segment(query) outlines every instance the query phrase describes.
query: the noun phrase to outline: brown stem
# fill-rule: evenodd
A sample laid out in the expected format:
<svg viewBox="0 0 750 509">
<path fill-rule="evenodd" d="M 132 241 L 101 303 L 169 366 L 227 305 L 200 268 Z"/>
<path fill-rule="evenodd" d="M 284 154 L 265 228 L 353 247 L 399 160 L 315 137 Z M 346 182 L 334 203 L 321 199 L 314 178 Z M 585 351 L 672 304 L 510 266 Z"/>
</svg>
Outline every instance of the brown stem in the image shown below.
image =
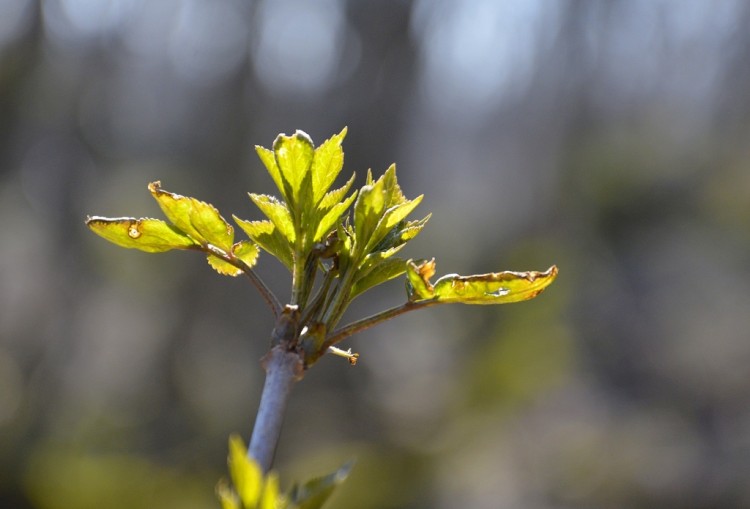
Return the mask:
<svg viewBox="0 0 750 509">
<path fill-rule="evenodd" d="M 385 310 L 374 315 L 356 321 L 334 331 L 326 340 L 324 344 L 324 348 L 335 345 L 344 339 L 356 333 L 360 332 L 376 325 L 382 322 L 411 311 L 442 303 L 437 300 L 424 300 L 415 302 L 407 302 L 399 306 Z"/>
</svg>

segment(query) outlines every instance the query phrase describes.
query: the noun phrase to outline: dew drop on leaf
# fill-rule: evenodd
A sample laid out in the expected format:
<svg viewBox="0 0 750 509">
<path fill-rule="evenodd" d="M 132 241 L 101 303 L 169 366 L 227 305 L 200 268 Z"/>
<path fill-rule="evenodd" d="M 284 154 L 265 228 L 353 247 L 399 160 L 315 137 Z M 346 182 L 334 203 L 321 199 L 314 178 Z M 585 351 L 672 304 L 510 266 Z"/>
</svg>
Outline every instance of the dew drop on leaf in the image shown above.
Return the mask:
<svg viewBox="0 0 750 509">
<path fill-rule="evenodd" d="M 495 297 L 501 297 L 507 295 L 511 291 L 507 288 L 501 287 L 499 288 L 493 292 L 485 292 L 485 295 Z"/>
</svg>

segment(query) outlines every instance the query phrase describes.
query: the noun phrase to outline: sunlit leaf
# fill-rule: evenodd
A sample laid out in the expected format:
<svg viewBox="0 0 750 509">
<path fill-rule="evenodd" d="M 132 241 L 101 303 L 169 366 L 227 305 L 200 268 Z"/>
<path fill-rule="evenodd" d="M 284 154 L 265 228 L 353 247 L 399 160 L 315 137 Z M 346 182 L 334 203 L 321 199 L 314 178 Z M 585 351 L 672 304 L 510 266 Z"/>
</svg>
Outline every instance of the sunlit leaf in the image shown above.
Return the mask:
<svg viewBox="0 0 750 509">
<path fill-rule="evenodd" d="M 253 267 L 257 262 L 259 251 L 257 245 L 251 242 L 243 241 L 233 244 L 232 253 L 249 267 Z"/>
<path fill-rule="evenodd" d="M 409 300 L 412 301 L 433 299 L 434 295 L 434 289 L 429 279 L 435 274 L 435 262 L 433 258 L 431 261 L 424 261 L 418 264 L 411 260 L 407 261 L 406 267 L 406 271 L 409 284 Z"/>
<path fill-rule="evenodd" d="M 453 274 L 444 276 L 437 280 L 434 285 L 429 282 L 435 271 L 434 261 L 422 263 L 418 265 L 409 260 L 407 264 L 407 275 L 411 288 L 410 300 L 436 300 L 443 303 L 483 304 L 487 305 L 518 302 L 534 298 L 553 282 L 559 270 L 554 265 L 544 272 L 533 271 L 523 272 L 509 271 L 467 276 L 461 276 Z"/>
<path fill-rule="evenodd" d="M 341 187 L 335 190 L 328 192 L 320 201 L 317 208 L 320 210 L 326 211 L 342 201 L 344 197 L 351 187 L 357 175 L 353 173 L 349 180 Z"/>
<path fill-rule="evenodd" d="M 236 435 L 232 435 L 229 440 L 229 470 L 233 485 L 245 508 L 255 508 L 260 498 L 263 485 L 263 477 L 261 469 L 259 465 L 247 457 L 247 450 L 244 443 L 240 437 Z"/>
<path fill-rule="evenodd" d="M 146 218 L 107 218 L 95 216 L 87 219 L 86 224 L 93 232 L 107 240 L 122 247 L 138 249 L 147 252 L 163 252 L 175 249 L 185 249 L 194 248 L 199 245 L 189 237 L 173 226 L 161 220 Z"/>
<path fill-rule="evenodd" d="M 281 509 L 282 505 L 286 505 L 283 500 L 280 500 L 281 496 L 280 495 L 278 476 L 271 471 L 266 477 L 265 481 L 258 505 L 258 509 Z"/>
<path fill-rule="evenodd" d="M 223 259 L 214 254 L 209 253 L 207 256 L 207 260 L 210 266 L 220 274 L 230 276 L 236 276 L 242 273 L 241 269 Z"/>
<path fill-rule="evenodd" d="M 253 241 L 270 254 L 278 259 L 291 271 L 293 261 L 291 248 L 287 239 L 282 235 L 271 221 L 249 221 L 233 216 L 233 218 L 238 225 Z"/>
<path fill-rule="evenodd" d="M 233 243 L 234 234 L 232 226 L 227 223 L 215 208 L 209 204 L 196 199 L 168 192 L 161 189 L 161 183 L 157 181 L 149 184 L 148 188 L 169 220 L 178 228 L 198 242 L 205 242 L 229 251 Z"/>
<path fill-rule="evenodd" d="M 299 129 L 294 135 L 288 136 L 281 134 L 274 140 L 273 148 L 276 164 L 280 171 L 282 178 L 288 182 L 291 188 L 291 196 L 286 197 L 291 205 L 298 205 L 303 198 L 311 201 L 312 195 L 303 191 L 303 185 L 308 182 L 312 187 L 312 180 L 310 173 L 314 155 L 314 148 L 313 143 L 309 136 Z"/>
<path fill-rule="evenodd" d="M 292 195 L 292 189 L 290 184 L 283 176 L 276 162 L 275 156 L 273 151 L 260 146 L 256 146 L 256 152 L 271 176 L 278 189 L 285 201 L 290 202 L 290 198 Z"/>
<path fill-rule="evenodd" d="M 531 299 L 537 296 L 553 282 L 558 272 L 557 266 L 553 266 L 544 272 L 533 271 L 523 272 L 514 272 L 510 271 L 468 276 L 449 275 L 440 278 L 434 285 L 434 292 L 439 301 L 448 303 L 455 302 L 470 304 L 497 304 L 517 302 Z"/>
<path fill-rule="evenodd" d="M 296 239 L 296 235 L 291 214 L 286 205 L 272 196 L 249 193 L 251 199 L 276 227 L 283 236 L 287 239 L 289 244 L 293 245 Z"/>
<path fill-rule="evenodd" d="M 357 242 L 362 252 L 369 243 L 372 236 L 386 208 L 386 191 L 383 179 L 380 179 L 372 184 L 363 186 L 360 190 L 354 206 L 354 229 L 356 233 Z"/>
<path fill-rule="evenodd" d="M 381 260 L 361 273 L 352 286 L 351 297 L 353 299 L 360 294 L 373 287 L 393 279 L 403 274 L 406 270 L 406 261 L 399 258 L 389 258 Z"/>
<path fill-rule="evenodd" d="M 240 501 L 236 494 L 226 483 L 226 481 L 223 481 L 217 486 L 216 493 L 221 503 L 223 509 L 242 509 Z"/>
<path fill-rule="evenodd" d="M 314 159 L 312 165 L 312 177 L 313 199 L 315 204 L 319 203 L 321 199 L 328 191 L 343 167 L 344 155 L 341 144 L 347 132 L 347 128 L 345 128 L 338 134 L 333 136 L 324 142 L 314 150 Z"/>
<path fill-rule="evenodd" d="M 336 204 L 325 214 L 318 224 L 313 240 L 318 241 L 322 239 L 332 231 L 341 217 L 351 205 L 356 197 L 356 192 L 341 202 Z"/>
<path fill-rule="evenodd" d="M 335 472 L 323 477 L 313 479 L 302 485 L 295 485 L 292 489 L 289 496 L 292 506 L 296 509 L 320 509 L 338 486 L 346 480 L 353 466 L 353 462 L 348 462 Z"/>
</svg>

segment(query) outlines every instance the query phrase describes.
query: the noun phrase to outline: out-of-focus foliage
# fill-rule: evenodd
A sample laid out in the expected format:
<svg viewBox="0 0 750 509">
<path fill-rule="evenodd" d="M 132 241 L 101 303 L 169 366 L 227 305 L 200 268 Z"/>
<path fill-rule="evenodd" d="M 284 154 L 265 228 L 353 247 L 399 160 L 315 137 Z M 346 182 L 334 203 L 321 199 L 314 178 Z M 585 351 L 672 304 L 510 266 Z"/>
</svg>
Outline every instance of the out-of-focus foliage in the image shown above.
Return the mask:
<svg viewBox="0 0 750 509">
<path fill-rule="evenodd" d="M 321 141 L 347 124 L 346 164 L 363 186 L 367 169 L 399 162 L 399 183 L 408 197 L 423 193 L 434 223 L 409 244 L 407 257 L 438 255 L 440 266 L 461 273 L 558 265 L 565 269 L 541 299 L 508 307 L 446 306 L 409 315 L 363 334 L 351 344 L 362 355 L 356 368 L 324 358 L 295 391 L 277 460 L 283 481 L 335 470 L 343 458 L 358 457 L 356 469 L 330 500 L 330 508 L 575 507 L 745 508 L 750 505 L 748 450 L 750 376 L 746 376 L 750 245 L 750 7 L 740 0 L 635 0 L 624 2 L 463 1 L 315 2 L 9 0 L 0 7 L 0 382 L 0 507 L 69 509 L 84 492 L 66 486 L 105 485 L 156 470 L 178 476 L 185 496 L 215 507 L 214 483 L 226 470 L 226 436 L 251 425 L 263 377 L 257 367 L 273 322 L 247 282 L 216 278 L 192 252 L 145 257 L 106 245 L 80 225 L 91 211 L 110 216 L 130 210 L 154 218 L 161 213 L 142 186 L 158 175 L 170 189 L 210 202 L 223 211 L 249 210 L 244 191 L 277 194 L 252 145 L 299 127 Z M 123 459 L 124 470 L 59 468 L 58 475 L 80 472 L 79 485 L 67 477 L 44 503 L 37 458 L 58 458 L 61 450 L 66 458 Z M 395 281 L 352 303 L 352 314 L 364 313 L 403 291 Z M 282 297 L 288 270 L 270 263 L 256 267 Z M 172 484 L 153 474 L 145 482 L 159 500 L 171 499 Z"/>
<path fill-rule="evenodd" d="M 339 484 L 345 480 L 349 473 L 351 465 L 347 464 L 330 475 L 313 479 L 303 484 L 295 484 L 287 495 L 280 494 L 278 476 L 273 472 L 264 476 L 259 465 L 247 455 L 247 449 L 242 439 L 235 435 L 229 439 L 229 469 L 233 487 L 221 482 L 217 490 L 223 509 L 320 509 L 330 497 Z"/>
</svg>

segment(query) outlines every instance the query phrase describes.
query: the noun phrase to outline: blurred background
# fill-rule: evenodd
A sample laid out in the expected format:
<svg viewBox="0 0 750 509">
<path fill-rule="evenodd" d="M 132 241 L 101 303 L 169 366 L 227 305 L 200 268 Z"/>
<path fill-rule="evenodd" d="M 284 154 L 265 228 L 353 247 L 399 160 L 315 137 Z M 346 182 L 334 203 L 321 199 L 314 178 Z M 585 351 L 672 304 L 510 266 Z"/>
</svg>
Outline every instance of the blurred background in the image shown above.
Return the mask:
<svg viewBox="0 0 750 509">
<path fill-rule="evenodd" d="M 245 191 L 274 193 L 272 182 L 254 153 L 254 144 L 270 146 L 278 132 L 307 131 L 318 144 L 347 125 L 345 177 L 356 171 L 361 186 L 368 167 L 378 176 L 394 161 L 406 196 L 427 195 L 416 213 L 434 217 L 403 255 L 437 259 L 438 274 L 561 268 L 557 283 L 535 301 L 499 307 L 445 306 L 407 315 L 346 342 L 362 356 L 355 369 L 342 359 L 326 356 L 295 388 L 276 462 L 284 485 L 331 471 L 352 457 L 356 467 L 330 508 L 750 508 L 750 5 L 740 0 L 514 1 L 478 0 L 353 1 L 333 0 L 0 0 L 0 507 L 45 509 L 218 507 L 213 490 L 226 468 L 227 436 L 236 431 L 248 439 L 264 379 L 258 361 L 267 348 L 273 319 L 248 280 L 219 277 L 194 253 L 147 254 L 115 247 L 86 231 L 85 216 L 161 216 L 145 185 L 160 178 L 165 189 L 210 201 L 226 216 L 260 219 Z M 403 284 L 395 281 L 354 302 L 351 320 L 404 301 Z M 289 276 L 277 261 L 264 255 L 258 270 L 283 300 L 288 297 Z"/>
</svg>

